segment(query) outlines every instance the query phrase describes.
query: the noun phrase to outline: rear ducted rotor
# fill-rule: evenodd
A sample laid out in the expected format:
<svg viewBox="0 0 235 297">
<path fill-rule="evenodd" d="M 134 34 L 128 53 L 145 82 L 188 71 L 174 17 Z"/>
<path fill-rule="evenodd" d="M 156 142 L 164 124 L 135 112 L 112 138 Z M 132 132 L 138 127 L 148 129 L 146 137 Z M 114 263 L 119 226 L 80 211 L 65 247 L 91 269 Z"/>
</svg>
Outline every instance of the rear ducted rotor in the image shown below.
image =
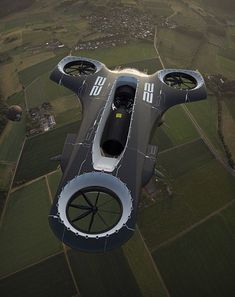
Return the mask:
<svg viewBox="0 0 235 297">
<path fill-rule="evenodd" d="M 77 192 L 72 196 L 67 205 L 67 217 L 71 225 L 79 231 L 83 232 L 87 234 L 99 234 L 107 231 L 113 228 L 119 221 L 121 217 L 122 213 L 122 204 L 116 194 L 109 190 L 102 188 L 91 187 L 82 189 Z"/>
</svg>

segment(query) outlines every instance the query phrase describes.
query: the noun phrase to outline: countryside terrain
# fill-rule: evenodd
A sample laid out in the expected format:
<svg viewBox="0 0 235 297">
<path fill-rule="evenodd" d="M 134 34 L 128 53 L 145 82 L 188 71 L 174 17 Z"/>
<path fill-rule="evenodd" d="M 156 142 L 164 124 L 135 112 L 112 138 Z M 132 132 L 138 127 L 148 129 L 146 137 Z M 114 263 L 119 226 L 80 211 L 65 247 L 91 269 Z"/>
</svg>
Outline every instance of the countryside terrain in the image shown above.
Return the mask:
<svg viewBox="0 0 235 297">
<path fill-rule="evenodd" d="M 235 152 L 235 92 L 234 88 L 235 68 L 235 3 L 231 0 L 218 1 L 206 0 L 121 0 L 117 1 L 105 0 L 54 0 L 48 1 L 24 0 L 19 2 L 3 0 L 0 4 L 0 97 L 2 104 L 20 104 L 24 109 L 24 117 L 20 123 L 0 122 L 3 128 L 0 137 L 0 207 L 1 211 L 0 240 L 0 294 L 5 297 L 94 297 L 130 297 L 232 297 L 235 291 L 235 174 L 234 170 Z M 162 68 L 187 68 L 198 69 L 205 78 L 208 89 L 208 100 L 172 108 L 164 115 L 164 124 L 152 134 L 151 142 L 159 147 L 157 167 L 165 177 L 156 181 L 152 180 L 154 191 L 147 187 L 143 190 L 140 201 L 136 232 L 132 239 L 119 249 L 103 254 L 86 254 L 69 249 L 55 238 L 48 226 L 47 216 L 61 176 L 59 163 L 49 159 L 61 153 L 66 135 L 78 131 L 83 116 L 79 101 L 72 93 L 48 80 L 50 72 L 59 60 L 67 54 L 90 57 L 101 61 L 111 68 L 120 67 L 133 67 L 151 74 Z M 26 129 L 30 125 L 28 111 L 41 105 L 45 102 L 50 102 L 57 126 L 47 132 L 31 136 L 26 136 Z"/>
</svg>

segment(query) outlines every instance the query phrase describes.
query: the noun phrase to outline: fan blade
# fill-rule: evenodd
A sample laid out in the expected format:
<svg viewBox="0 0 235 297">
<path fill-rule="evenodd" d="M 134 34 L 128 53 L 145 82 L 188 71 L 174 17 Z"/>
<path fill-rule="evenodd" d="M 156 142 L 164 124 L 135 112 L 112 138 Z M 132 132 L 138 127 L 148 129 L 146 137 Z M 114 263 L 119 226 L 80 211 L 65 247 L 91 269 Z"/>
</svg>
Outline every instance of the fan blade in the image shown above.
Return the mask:
<svg viewBox="0 0 235 297">
<path fill-rule="evenodd" d="M 84 210 L 90 210 L 90 206 L 79 205 L 75 204 L 70 204 L 69 207 L 71 207 Z"/>
<path fill-rule="evenodd" d="M 97 212 L 97 214 L 101 220 L 104 224 L 105 226 L 109 226 L 108 225 L 100 214 Z"/>
<path fill-rule="evenodd" d="M 93 211 L 89 225 L 88 232 L 92 231 L 91 230 L 91 228 L 93 224 L 95 214 Z"/>
<path fill-rule="evenodd" d="M 81 191 L 80 192 L 87 203 L 93 208 L 93 205 L 85 194 Z"/>
<path fill-rule="evenodd" d="M 84 213 L 80 215 L 71 221 L 74 222 L 75 222 L 83 218 L 84 218 L 89 215 L 92 211 L 93 210 L 89 210 Z"/>
</svg>

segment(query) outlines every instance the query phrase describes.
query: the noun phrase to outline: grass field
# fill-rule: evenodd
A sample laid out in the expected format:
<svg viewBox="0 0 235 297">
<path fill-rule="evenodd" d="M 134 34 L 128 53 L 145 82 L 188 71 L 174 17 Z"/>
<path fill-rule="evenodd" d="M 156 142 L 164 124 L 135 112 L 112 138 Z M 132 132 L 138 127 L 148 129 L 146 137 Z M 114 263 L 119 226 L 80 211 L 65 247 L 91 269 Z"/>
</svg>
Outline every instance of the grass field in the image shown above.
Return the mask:
<svg viewBox="0 0 235 297">
<path fill-rule="evenodd" d="M 135 277 L 140 289 L 142 296 L 151 297 L 163 297 L 168 296 L 158 276 L 151 259 L 138 230 L 136 230 L 132 238 L 123 246 L 123 250 L 125 255 L 132 270 L 132 272 Z"/>
<path fill-rule="evenodd" d="M 199 136 L 191 121 L 189 119 L 181 107 L 182 106 L 176 106 L 167 111 L 164 117 L 166 123 L 162 126 L 164 131 L 171 140 L 174 145 L 176 145 L 184 143 L 192 140 L 199 137 Z"/>
<path fill-rule="evenodd" d="M 194 213 L 198 218 L 202 218 L 208 215 L 212 212 L 218 209 L 235 198 L 234 194 L 235 192 L 235 181 L 233 177 L 226 171 L 222 165 L 215 160 L 212 160 L 203 166 L 199 167 L 192 171 L 182 176 L 175 180 L 173 185 L 174 189 L 187 203 Z"/>
<path fill-rule="evenodd" d="M 202 140 L 198 139 L 189 143 L 187 143 L 182 146 L 177 147 L 171 150 L 161 154 L 159 154 L 158 163 L 166 170 L 168 175 L 172 178 L 177 178 L 182 175 L 188 172 L 206 164 L 206 163 L 214 158 L 212 154 Z"/>
<path fill-rule="evenodd" d="M 74 133 L 78 132 L 79 126 L 79 122 L 75 122 L 59 128 L 52 130 L 46 133 L 27 139 L 17 170 L 15 178 L 15 183 L 21 181 L 26 181 L 31 180 L 37 177 L 45 174 L 56 169 L 60 162 L 50 160 L 51 157 L 58 155 L 62 153 L 63 147 L 66 137 L 67 133 Z"/>
<path fill-rule="evenodd" d="M 45 61 L 41 62 L 37 64 L 27 68 L 19 72 L 19 75 L 20 81 L 25 87 L 27 86 L 36 79 L 40 76 L 53 70 L 57 63 L 66 55 L 64 51 L 61 51 L 61 53 L 54 57 Z"/>
<path fill-rule="evenodd" d="M 170 68 L 173 67 L 187 68 L 191 65 L 193 56 L 194 56 L 196 50 L 200 43 L 200 39 L 192 37 L 188 34 L 186 35 L 182 32 L 176 30 L 166 29 L 165 28 L 160 30 L 159 35 L 159 51 L 162 55 L 166 65 Z"/>
<path fill-rule="evenodd" d="M 204 218 L 211 213 L 222 207 L 227 203 L 234 199 L 235 187 L 234 178 L 215 160 L 210 160 L 210 155 L 209 158 L 203 166 L 202 165 L 196 166 L 196 164 L 191 163 L 193 167 L 185 174 L 176 178 L 170 183 L 173 191 L 173 196 L 169 197 L 162 193 L 158 196 L 155 204 L 140 211 L 138 219 L 138 223 L 141 231 L 150 249 L 154 249 L 161 243 L 180 232 L 199 220 Z M 177 166 L 180 174 L 181 166 L 185 167 L 186 158 L 184 162 L 179 162 Z M 199 164 L 201 164 L 201 160 L 199 157 Z"/>
<path fill-rule="evenodd" d="M 11 162 L 15 162 L 18 158 L 24 139 L 25 135 L 25 128 L 24 119 L 22 119 L 21 122 L 8 122 L 8 123 L 0 137 L 0 160 Z"/>
<path fill-rule="evenodd" d="M 16 67 L 15 67 L 14 63 L 9 63 L 0 66 L 0 87 L 2 96 L 6 99 L 9 96 L 21 90 L 21 86 L 19 82 L 19 79 Z"/>
<path fill-rule="evenodd" d="M 25 91 L 28 108 L 39 106 L 44 102 L 50 102 L 58 98 L 67 96 L 72 95 L 72 92 L 62 86 L 60 86 L 49 79 L 50 74 L 51 73 L 47 72 L 46 73 L 40 76 L 30 84 Z"/>
<path fill-rule="evenodd" d="M 217 60 L 218 47 L 212 44 L 211 44 L 206 43 L 201 46 L 200 53 L 197 57 L 194 63 L 197 68 L 202 73 L 209 73 L 213 74 L 215 73 L 219 73 L 219 68 L 217 64 L 216 62 L 215 64 L 216 58 Z"/>
<path fill-rule="evenodd" d="M 235 70 L 234 72 L 235 66 L 235 61 L 227 58 L 223 56 L 219 56 L 218 54 L 217 58 L 217 62 L 221 71 L 223 74 L 223 75 L 232 80 L 233 78 L 234 80 L 234 76 Z"/>
<path fill-rule="evenodd" d="M 0 191 L 6 191 L 10 188 L 9 187 L 11 180 L 14 168 L 14 165 L 12 164 L 8 164 L 0 163 Z"/>
<path fill-rule="evenodd" d="M 171 148 L 172 146 L 173 148 L 173 144 L 171 140 L 164 131 L 163 127 L 162 126 L 160 127 L 153 130 L 155 131 L 152 131 L 152 135 L 150 141 L 151 144 L 154 144 L 158 146 L 160 152 L 161 151 Z"/>
<path fill-rule="evenodd" d="M 235 215 L 234 217 L 235 209 L 235 202 L 229 206 L 224 210 L 220 213 L 223 218 L 224 219 L 227 226 L 231 233 L 235 236 Z"/>
<path fill-rule="evenodd" d="M 39 63 L 49 59 L 55 57 L 55 53 L 51 51 L 46 51 L 44 52 L 32 55 L 28 53 L 22 53 L 14 57 L 14 61 L 17 66 L 17 68 L 20 72 L 21 71 Z"/>
<path fill-rule="evenodd" d="M 48 190 L 46 186 L 45 179 L 42 179 L 18 190 L 11 194 L 1 229 L 0 263 L 1 262 L 0 274 L 3 275 L 11 273 L 37 261 L 58 251 L 61 249 L 61 243 L 55 239 L 49 228 L 47 217 L 49 211 L 50 205 L 48 194 Z"/>
<path fill-rule="evenodd" d="M 24 92 L 22 91 L 17 93 L 16 93 L 9 97 L 8 97 L 7 101 L 8 105 L 20 105 L 23 109 L 25 105 L 25 103 Z"/>
<path fill-rule="evenodd" d="M 207 99 L 208 100 L 196 102 L 191 104 L 188 104 L 187 107 L 193 115 L 200 126 L 206 134 L 213 144 L 218 150 L 222 150 L 222 146 L 217 133 L 217 122 L 218 112 L 216 99 L 213 95 L 209 95 Z"/>
<path fill-rule="evenodd" d="M 204 296 L 211 297 L 232 296 L 235 290 L 234 276 L 235 272 L 235 255 L 234 251 L 235 245 L 235 239 L 220 216 L 216 216 L 189 232 L 188 234 L 181 237 L 172 243 L 155 251 L 153 255 L 172 297 L 184 297 L 188 296 L 193 297 Z"/>
<path fill-rule="evenodd" d="M 166 197 L 163 195 L 158 195 L 158 202 L 140 211 L 138 215 L 137 222 L 140 228 L 140 230 L 150 250 L 154 249 L 161 243 L 167 240 L 171 237 L 175 235 L 179 232 L 185 229 L 197 221 L 192 209 L 187 205 L 187 200 L 186 202 L 178 195 L 174 194 L 173 198 Z"/>
<path fill-rule="evenodd" d="M 76 291 L 73 284 L 68 267 L 65 260 L 64 253 L 51 258 L 41 263 L 27 269 L 21 272 L 15 274 L 5 279 L 1 280 L 1 290 L 2 296 L 7 297 L 33 297 L 71 297 L 76 295 Z"/>
<path fill-rule="evenodd" d="M 49 175 L 48 174 L 48 179 L 50 187 L 51 192 L 53 197 L 55 196 L 59 183 L 60 180 L 62 176 L 62 173 L 60 169 L 57 170 L 57 171 Z"/>
<path fill-rule="evenodd" d="M 133 296 L 137 297 L 142 296 L 139 288 L 126 259 L 121 249 L 117 249 L 111 252 L 96 254 L 88 253 L 90 254 L 81 253 L 73 250 L 69 251 L 70 262 L 78 284 L 81 295 L 85 297 L 94 297 L 92 296 L 101 297 L 105 296 L 120 297 Z"/>
<path fill-rule="evenodd" d="M 115 47 L 111 49 L 109 48 L 100 48 L 96 50 L 92 51 L 74 51 L 73 54 L 79 56 L 83 56 L 88 57 L 99 60 L 108 66 L 112 66 L 121 65 L 128 63 L 136 62 L 140 61 L 147 60 L 152 59 L 156 57 L 156 53 L 154 48 L 152 42 L 142 41 L 133 42 L 121 47 Z M 157 58 L 156 61 L 157 64 Z"/>
</svg>

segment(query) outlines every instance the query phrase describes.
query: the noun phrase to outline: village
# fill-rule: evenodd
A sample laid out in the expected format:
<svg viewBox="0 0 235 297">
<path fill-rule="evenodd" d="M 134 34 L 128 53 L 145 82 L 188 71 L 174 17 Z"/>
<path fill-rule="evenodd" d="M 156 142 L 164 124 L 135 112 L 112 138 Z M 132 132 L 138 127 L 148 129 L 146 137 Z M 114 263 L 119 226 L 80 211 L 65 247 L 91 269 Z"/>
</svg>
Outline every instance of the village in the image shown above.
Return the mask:
<svg viewBox="0 0 235 297">
<path fill-rule="evenodd" d="M 95 40 L 91 40 L 86 42 L 81 42 L 79 41 L 74 50 L 90 50 L 95 49 L 101 47 L 112 47 L 119 46 L 126 43 L 130 40 L 147 39 L 152 40 L 154 33 L 154 23 L 150 15 L 134 12 L 132 8 L 127 8 L 122 11 L 121 15 L 118 10 L 110 10 L 109 12 L 102 15 L 91 15 L 86 17 L 93 31 L 97 33 L 102 33 L 106 36 Z"/>
<path fill-rule="evenodd" d="M 28 137 L 31 136 L 36 135 L 40 133 L 46 132 L 55 127 L 56 123 L 51 104 L 48 102 L 44 102 L 41 106 L 35 107 L 30 109 L 27 115 L 26 134 Z"/>
</svg>

